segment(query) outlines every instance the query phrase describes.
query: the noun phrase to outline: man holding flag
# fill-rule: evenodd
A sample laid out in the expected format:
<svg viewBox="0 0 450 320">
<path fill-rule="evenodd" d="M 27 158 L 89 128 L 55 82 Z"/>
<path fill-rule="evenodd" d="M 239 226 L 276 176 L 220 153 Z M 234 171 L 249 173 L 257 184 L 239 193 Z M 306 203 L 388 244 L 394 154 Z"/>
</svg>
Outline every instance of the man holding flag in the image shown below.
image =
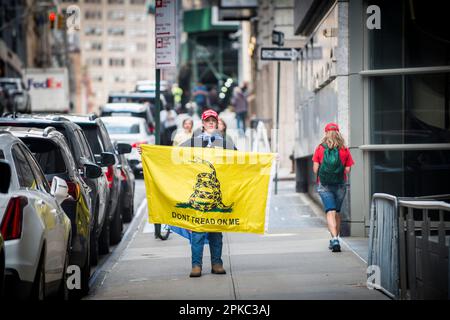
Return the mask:
<svg viewBox="0 0 450 320">
<path fill-rule="evenodd" d="M 216 274 L 227 274 L 223 267 L 223 262 L 221 258 L 222 254 L 223 241 L 222 240 L 223 236 L 221 232 L 212 232 L 208 233 L 204 232 L 198 232 L 192 231 L 191 238 L 192 270 L 189 277 L 201 277 L 202 266 L 203 248 L 207 238 L 209 242 L 212 268 L 211 273 Z M 218 130 L 218 114 L 213 110 L 209 109 L 202 113 L 202 134 L 184 142 L 179 146 L 190 147 L 196 147 L 196 146 L 205 148 L 220 147 L 236 150 L 236 148 L 232 142 L 224 139 Z"/>
<path fill-rule="evenodd" d="M 233 143 L 222 136 L 218 131 L 218 114 L 210 109 L 202 113 L 202 133 L 175 147 L 141 145 L 147 197 L 148 201 L 150 223 L 162 223 L 190 230 L 192 269 L 189 277 L 200 277 L 202 273 L 203 257 L 204 242 L 209 242 L 211 257 L 212 274 L 226 274 L 222 259 L 223 236 L 221 231 L 264 233 L 268 198 L 269 183 L 274 155 L 270 153 L 250 153 L 237 151 Z"/>
</svg>

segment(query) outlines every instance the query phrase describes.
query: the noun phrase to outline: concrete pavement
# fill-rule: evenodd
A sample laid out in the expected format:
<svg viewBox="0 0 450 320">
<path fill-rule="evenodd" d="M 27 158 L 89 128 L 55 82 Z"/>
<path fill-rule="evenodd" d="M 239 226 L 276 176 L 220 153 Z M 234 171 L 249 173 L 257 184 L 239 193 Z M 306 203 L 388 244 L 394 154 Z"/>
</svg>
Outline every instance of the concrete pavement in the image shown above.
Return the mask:
<svg viewBox="0 0 450 320">
<path fill-rule="evenodd" d="M 388 299 L 378 291 L 368 290 L 365 285 L 365 276 L 366 264 L 344 242 L 341 253 L 331 253 L 328 249 L 329 234 L 322 218 L 316 215 L 306 198 L 294 192 L 294 181 L 281 181 L 278 188 L 279 194 L 272 197 L 268 233 L 264 235 L 230 233 L 224 234 L 223 260 L 227 275 L 214 275 L 210 273 L 209 247 L 205 245 L 203 274 L 201 278 L 189 278 L 190 266 L 190 250 L 189 241 L 173 233 L 167 241 L 156 240 L 147 222 L 145 203 L 141 207 L 141 213 L 130 227 L 124 240 L 97 276 L 93 290 L 87 299 L 185 299 L 195 300 L 224 299 L 247 299 L 252 300 L 271 299 Z"/>
</svg>

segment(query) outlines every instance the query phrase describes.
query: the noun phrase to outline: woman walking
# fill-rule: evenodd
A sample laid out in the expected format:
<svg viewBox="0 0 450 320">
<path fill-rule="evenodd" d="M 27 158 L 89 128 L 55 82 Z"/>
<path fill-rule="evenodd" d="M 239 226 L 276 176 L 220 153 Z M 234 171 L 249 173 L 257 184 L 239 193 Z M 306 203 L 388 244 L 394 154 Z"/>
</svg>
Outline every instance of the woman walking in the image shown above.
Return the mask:
<svg viewBox="0 0 450 320">
<path fill-rule="evenodd" d="M 319 145 L 316 149 L 313 158 L 313 170 L 317 177 L 317 191 L 321 198 L 326 213 L 328 228 L 332 238 L 329 245 L 329 249 L 336 253 L 341 251 L 339 240 L 341 218 L 340 214 L 342 204 L 346 194 L 348 175 L 350 172 L 350 168 L 354 163 L 349 149 L 346 147 L 344 139 L 339 131 L 338 125 L 334 123 L 328 123 L 325 128 L 325 135 Z"/>
</svg>

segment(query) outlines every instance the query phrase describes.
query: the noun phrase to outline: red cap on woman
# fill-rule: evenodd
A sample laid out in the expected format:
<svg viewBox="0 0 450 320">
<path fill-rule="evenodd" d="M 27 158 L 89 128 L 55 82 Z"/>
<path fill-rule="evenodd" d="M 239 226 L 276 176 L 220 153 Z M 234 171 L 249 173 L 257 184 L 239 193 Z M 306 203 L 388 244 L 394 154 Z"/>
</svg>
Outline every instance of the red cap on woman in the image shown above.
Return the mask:
<svg viewBox="0 0 450 320">
<path fill-rule="evenodd" d="M 328 123 L 325 127 L 325 132 L 332 131 L 339 131 L 339 126 L 337 124 L 333 123 Z"/>
</svg>

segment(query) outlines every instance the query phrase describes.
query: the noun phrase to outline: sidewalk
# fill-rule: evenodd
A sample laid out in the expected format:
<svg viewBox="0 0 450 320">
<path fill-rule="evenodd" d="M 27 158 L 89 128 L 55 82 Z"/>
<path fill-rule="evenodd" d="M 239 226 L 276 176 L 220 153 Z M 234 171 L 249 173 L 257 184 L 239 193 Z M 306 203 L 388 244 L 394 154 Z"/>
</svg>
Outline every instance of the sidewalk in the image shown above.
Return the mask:
<svg viewBox="0 0 450 320">
<path fill-rule="evenodd" d="M 175 234 L 171 235 L 168 241 L 155 240 L 153 233 L 148 233 L 145 213 L 141 215 L 137 232 L 111 260 L 107 265 L 97 281 L 98 285 L 87 299 L 188 299 L 196 300 L 211 299 L 352 299 L 387 299 L 382 293 L 365 288 L 365 281 L 366 264 L 344 244 L 342 253 L 331 253 L 328 249 L 329 234 L 321 217 L 316 215 L 304 197 L 294 192 L 295 181 L 281 181 L 278 188 L 279 194 L 272 197 L 269 225 L 269 233 L 262 235 L 228 233 L 224 235 L 223 259 L 227 275 L 211 275 L 210 270 L 209 248 L 205 245 L 204 266 L 202 278 L 189 278 L 190 266 L 190 247 L 187 240 Z"/>
</svg>

